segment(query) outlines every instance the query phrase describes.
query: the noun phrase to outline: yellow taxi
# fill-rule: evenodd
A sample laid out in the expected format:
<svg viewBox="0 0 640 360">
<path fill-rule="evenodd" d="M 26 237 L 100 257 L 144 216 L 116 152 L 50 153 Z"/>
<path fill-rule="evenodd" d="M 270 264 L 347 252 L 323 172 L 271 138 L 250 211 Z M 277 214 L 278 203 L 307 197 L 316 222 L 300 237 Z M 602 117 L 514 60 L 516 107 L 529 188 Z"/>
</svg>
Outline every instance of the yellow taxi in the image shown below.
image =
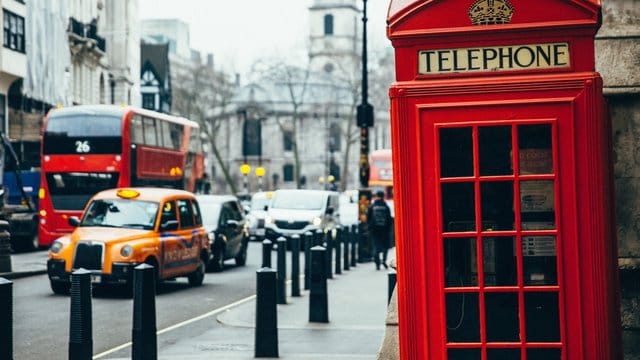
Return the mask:
<svg viewBox="0 0 640 360">
<path fill-rule="evenodd" d="M 183 276 L 187 277 L 190 285 L 197 286 L 201 285 L 205 276 L 206 262 L 210 257 L 208 236 L 203 226 L 199 204 L 193 194 L 186 191 L 161 188 L 139 188 L 110 189 L 97 193 L 87 203 L 81 219 L 69 217 L 69 224 L 75 228 L 73 232 L 54 241 L 50 248 L 47 269 L 51 287 L 54 293 L 68 294 L 70 287 L 70 273 L 81 268 L 90 271 L 92 283 L 102 285 L 113 284 L 132 285 L 134 267 L 143 263 L 151 265 L 156 269 L 156 277 L 159 281 Z"/>
</svg>

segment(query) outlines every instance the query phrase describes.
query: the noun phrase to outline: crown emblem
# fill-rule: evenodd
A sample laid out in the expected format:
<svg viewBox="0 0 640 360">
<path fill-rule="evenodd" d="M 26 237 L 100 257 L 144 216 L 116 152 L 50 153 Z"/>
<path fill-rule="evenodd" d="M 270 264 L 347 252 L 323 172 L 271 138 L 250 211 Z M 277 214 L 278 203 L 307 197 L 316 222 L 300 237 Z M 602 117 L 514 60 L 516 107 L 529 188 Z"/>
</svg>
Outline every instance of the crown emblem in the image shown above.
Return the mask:
<svg viewBox="0 0 640 360">
<path fill-rule="evenodd" d="M 468 11 L 468 15 L 473 25 L 482 25 L 505 24 L 509 23 L 513 14 L 513 6 L 506 0 L 476 0 L 470 7 Z"/>
</svg>

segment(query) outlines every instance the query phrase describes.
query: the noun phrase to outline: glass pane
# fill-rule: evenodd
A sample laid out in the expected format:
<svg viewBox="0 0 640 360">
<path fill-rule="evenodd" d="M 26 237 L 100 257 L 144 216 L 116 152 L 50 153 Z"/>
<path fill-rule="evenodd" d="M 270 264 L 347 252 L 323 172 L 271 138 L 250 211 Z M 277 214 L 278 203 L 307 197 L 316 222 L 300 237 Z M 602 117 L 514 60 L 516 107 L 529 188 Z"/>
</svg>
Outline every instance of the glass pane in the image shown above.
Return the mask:
<svg viewBox="0 0 640 360">
<path fill-rule="evenodd" d="M 487 360 L 517 360 L 521 359 L 520 349 L 487 349 Z"/>
<path fill-rule="evenodd" d="M 479 127 L 479 167 L 481 176 L 502 175 L 508 175 L 513 174 L 511 159 L 512 151 L 511 126 L 492 126 L 488 127 Z"/>
<path fill-rule="evenodd" d="M 477 360 L 481 359 L 481 353 L 480 349 L 448 349 L 447 356 L 448 360 Z"/>
<path fill-rule="evenodd" d="M 473 176 L 473 157 L 472 130 L 471 126 L 463 128 L 441 128 L 439 132 L 440 136 L 440 155 L 441 177 L 454 177 Z"/>
<path fill-rule="evenodd" d="M 500 182 L 482 182 L 480 186 L 481 192 L 481 203 L 482 219 L 483 223 L 491 223 L 495 224 L 493 230 L 514 230 L 514 215 L 513 210 L 514 204 L 513 197 L 513 183 L 508 181 L 502 181 Z"/>
<path fill-rule="evenodd" d="M 554 190 L 554 182 L 551 180 L 543 180 L 539 181 L 520 181 L 520 201 L 522 216 L 522 230 L 534 230 L 551 229 L 555 228 L 555 213 Z"/>
<path fill-rule="evenodd" d="M 519 324 L 518 297 L 517 293 L 486 293 L 485 298 L 485 302 L 486 334 L 488 342 L 516 342 L 520 340 L 519 335 Z"/>
<path fill-rule="evenodd" d="M 524 280 L 525 285 L 557 285 L 556 246 L 556 240 L 554 236 L 523 236 L 522 241 L 523 266 Z"/>
<path fill-rule="evenodd" d="M 525 293 L 524 297 L 525 307 L 526 333 L 526 342 L 560 342 L 558 293 L 540 293 Z"/>
<path fill-rule="evenodd" d="M 475 231 L 475 210 L 474 183 L 442 183 L 442 206 L 443 228 L 445 232 L 460 231 Z"/>
<path fill-rule="evenodd" d="M 527 360 L 561 360 L 561 349 L 527 349 Z"/>
<path fill-rule="evenodd" d="M 515 239 L 512 237 L 506 237 L 502 238 L 483 238 L 483 260 L 484 282 L 485 286 L 513 286 L 517 285 L 517 269 L 515 253 Z"/>
<path fill-rule="evenodd" d="M 445 295 L 446 307 L 447 340 L 450 342 L 480 342 L 479 321 L 478 298 L 478 293 L 450 293 Z"/>
<path fill-rule="evenodd" d="M 445 272 L 445 285 L 448 287 L 478 286 L 477 275 L 476 246 L 476 238 L 450 238 L 444 240 Z"/>
<path fill-rule="evenodd" d="M 553 163 L 551 143 L 551 124 L 542 124 L 540 125 L 524 125 L 518 126 L 519 160 L 519 170 L 520 174 L 549 174 L 553 173 Z"/>
</svg>

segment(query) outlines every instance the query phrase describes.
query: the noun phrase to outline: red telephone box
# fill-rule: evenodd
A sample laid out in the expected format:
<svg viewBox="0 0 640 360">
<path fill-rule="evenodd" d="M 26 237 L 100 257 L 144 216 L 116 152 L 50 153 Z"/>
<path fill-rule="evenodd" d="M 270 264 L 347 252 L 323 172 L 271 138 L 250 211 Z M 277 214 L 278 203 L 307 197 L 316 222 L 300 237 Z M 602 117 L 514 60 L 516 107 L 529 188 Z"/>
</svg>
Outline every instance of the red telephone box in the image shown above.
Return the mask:
<svg viewBox="0 0 640 360">
<path fill-rule="evenodd" d="M 621 359 L 616 244 L 612 184 L 610 126 L 602 93 L 602 81 L 594 66 L 594 36 L 600 24 L 600 1 L 596 0 L 391 0 L 388 17 L 388 36 L 395 50 L 396 80 L 390 90 L 397 232 L 399 333 L 401 359 L 498 360 Z"/>
</svg>

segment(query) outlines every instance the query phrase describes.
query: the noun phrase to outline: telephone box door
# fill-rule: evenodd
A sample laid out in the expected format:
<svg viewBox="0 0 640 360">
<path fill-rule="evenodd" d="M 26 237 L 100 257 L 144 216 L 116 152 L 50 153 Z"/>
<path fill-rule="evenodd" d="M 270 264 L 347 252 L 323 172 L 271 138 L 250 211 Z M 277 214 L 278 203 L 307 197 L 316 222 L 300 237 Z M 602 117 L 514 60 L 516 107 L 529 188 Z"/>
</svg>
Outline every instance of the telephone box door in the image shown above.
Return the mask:
<svg viewBox="0 0 640 360">
<path fill-rule="evenodd" d="M 437 87 L 421 90 L 416 97 L 409 96 L 411 90 L 398 88 L 392 97 L 392 110 L 417 114 L 396 127 L 394 140 L 402 150 L 396 162 L 400 167 L 418 163 L 421 177 L 400 177 L 399 187 L 417 189 L 418 203 L 410 204 L 406 193 L 401 193 L 399 210 L 404 214 L 422 214 L 421 228 L 407 238 L 411 229 L 401 222 L 402 243 L 398 244 L 399 255 L 404 261 L 399 290 L 402 294 L 401 320 L 408 323 L 401 331 L 401 343 L 404 336 L 424 336 L 426 343 L 406 341 L 404 351 L 415 358 L 461 360 L 545 360 L 586 359 L 584 345 L 597 347 L 585 322 L 597 324 L 597 315 L 581 313 L 580 307 L 590 308 L 602 301 L 603 311 L 612 310 L 605 294 L 599 299 L 591 299 L 609 280 L 592 282 L 587 270 L 606 265 L 592 261 L 594 250 L 605 261 L 614 260 L 613 247 L 598 245 L 600 230 L 608 230 L 603 208 L 577 209 L 589 181 L 605 183 L 605 168 L 582 166 L 591 159 L 606 166 L 599 147 L 606 147 L 608 123 L 600 118 L 601 100 L 591 87 L 600 80 L 575 81 L 559 77 L 549 84 L 549 89 L 564 87 L 560 92 L 547 90 L 537 82 L 504 84 L 522 92 L 505 100 L 502 94 L 480 87 L 478 93 L 439 98 L 430 96 L 444 91 Z M 424 274 L 424 293 L 406 280 L 418 273 Z M 418 145 L 397 141 L 417 134 L 421 139 Z M 586 229 L 579 219 L 596 223 Z M 409 255 L 423 252 L 424 259 Z M 412 328 L 413 334 L 403 333 Z"/>
</svg>

